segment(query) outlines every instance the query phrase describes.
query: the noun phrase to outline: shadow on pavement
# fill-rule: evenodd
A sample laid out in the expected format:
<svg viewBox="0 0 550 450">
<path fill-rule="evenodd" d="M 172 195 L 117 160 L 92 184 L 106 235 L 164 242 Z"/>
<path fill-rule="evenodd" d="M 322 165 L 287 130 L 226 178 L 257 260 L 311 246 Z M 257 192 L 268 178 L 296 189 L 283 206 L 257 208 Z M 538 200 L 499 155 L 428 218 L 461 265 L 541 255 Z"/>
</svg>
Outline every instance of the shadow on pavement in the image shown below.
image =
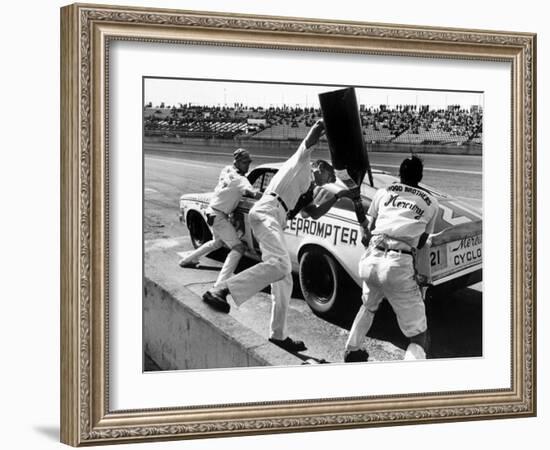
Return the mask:
<svg viewBox="0 0 550 450">
<path fill-rule="evenodd" d="M 151 372 L 160 371 L 162 370 L 151 358 L 147 353 L 144 353 L 144 362 L 143 360 L 144 368 L 144 372 Z"/>
<path fill-rule="evenodd" d="M 441 294 L 431 299 L 427 304 L 427 313 L 432 340 L 432 357 L 437 358 L 460 357 L 479 357 L 483 355 L 482 338 L 482 322 L 483 312 L 482 291 L 466 288 L 451 293 Z"/>
<path fill-rule="evenodd" d="M 426 302 L 426 312 L 431 339 L 430 358 L 479 357 L 483 355 L 482 340 L 482 292 L 468 288 L 452 292 L 437 294 Z M 384 300 L 375 316 L 374 321 L 368 336 L 377 339 L 390 342 L 396 346 L 406 350 L 409 340 L 402 333 L 398 325 L 396 317 L 390 304 Z M 348 331 L 351 326 L 350 316 L 340 321 Z"/>
<path fill-rule="evenodd" d="M 436 292 L 426 301 L 426 310 L 431 339 L 430 358 L 475 357 L 479 357 L 483 355 L 482 342 L 482 292 L 474 289 L 466 288 L 451 292 Z M 394 345 L 404 350 L 408 347 L 409 340 L 402 333 L 399 327 L 393 310 L 388 302 L 384 300 L 375 316 L 374 321 L 368 336 L 377 339 L 390 342 Z M 335 318 L 324 319 L 328 322 L 347 330 L 351 328 L 356 313 L 361 304 L 360 291 L 357 287 L 353 292 L 349 310 Z M 292 298 L 304 299 L 300 286 L 298 276 L 293 274 L 294 284 Z M 256 261 L 244 257 L 241 261 L 236 271 L 237 273 L 256 264 Z M 218 261 L 223 262 L 226 252 L 220 250 L 208 256 Z M 296 356 L 304 360 L 316 360 L 311 357 L 297 353 Z M 268 285 L 262 292 L 270 293 L 270 289 Z"/>
</svg>

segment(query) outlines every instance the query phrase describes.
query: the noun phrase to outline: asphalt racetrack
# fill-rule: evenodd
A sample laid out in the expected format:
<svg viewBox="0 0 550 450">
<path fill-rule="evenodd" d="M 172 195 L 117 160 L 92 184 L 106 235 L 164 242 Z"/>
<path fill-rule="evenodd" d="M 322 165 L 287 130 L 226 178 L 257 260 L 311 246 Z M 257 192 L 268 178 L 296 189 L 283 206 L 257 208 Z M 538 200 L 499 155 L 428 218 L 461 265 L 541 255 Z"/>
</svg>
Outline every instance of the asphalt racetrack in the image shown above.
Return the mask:
<svg viewBox="0 0 550 450">
<path fill-rule="evenodd" d="M 215 185 L 221 168 L 232 161 L 231 150 L 222 148 L 197 147 L 172 144 L 144 143 L 144 237 L 145 241 L 163 238 L 173 238 L 188 235 L 187 228 L 178 221 L 179 197 L 185 193 L 202 193 L 211 191 Z M 468 288 L 432 298 L 427 305 L 428 320 L 432 338 L 432 357 L 482 357 L 482 282 Z M 425 169 L 423 182 L 440 191 L 465 200 L 472 206 L 481 210 L 482 204 L 482 157 L 476 156 L 423 154 Z M 405 349 L 407 341 L 398 328 L 391 308 L 384 302 L 375 319 L 369 336 Z M 371 152 L 369 156 L 372 167 L 396 174 L 400 163 L 408 154 Z M 247 146 L 253 157 L 251 169 L 261 164 L 284 161 L 290 154 L 279 154 L 275 152 L 257 151 L 251 146 Z M 339 325 L 345 335 L 354 317 L 343 317 L 329 326 Z M 329 159 L 327 151 L 313 152 L 313 158 Z M 312 314 L 309 309 L 300 307 L 303 314 Z M 249 317 L 251 323 L 258 322 L 258 317 Z M 300 303 L 300 293 L 295 293 Z M 307 340 L 307 336 L 300 336 L 301 339 Z M 259 331 L 265 335 L 267 329 Z"/>
<path fill-rule="evenodd" d="M 474 206 L 481 208 L 482 190 L 482 156 L 458 155 L 421 154 L 425 168 L 423 183 L 424 183 L 453 196 L 475 202 Z M 231 152 L 222 148 L 212 148 L 199 145 L 193 145 L 185 144 L 185 148 L 180 144 L 145 143 L 145 155 L 150 156 L 154 155 L 199 162 L 218 164 L 219 167 L 231 163 Z M 409 155 L 405 153 L 388 153 L 369 151 L 369 159 L 373 168 L 397 174 L 399 166 L 404 157 Z M 253 143 L 245 148 L 251 152 L 253 160 L 251 169 L 258 165 L 262 164 L 285 161 L 292 152 L 269 149 L 255 150 Z M 325 159 L 331 161 L 327 150 L 313 150 L 312 159 Z"/>
</svg>

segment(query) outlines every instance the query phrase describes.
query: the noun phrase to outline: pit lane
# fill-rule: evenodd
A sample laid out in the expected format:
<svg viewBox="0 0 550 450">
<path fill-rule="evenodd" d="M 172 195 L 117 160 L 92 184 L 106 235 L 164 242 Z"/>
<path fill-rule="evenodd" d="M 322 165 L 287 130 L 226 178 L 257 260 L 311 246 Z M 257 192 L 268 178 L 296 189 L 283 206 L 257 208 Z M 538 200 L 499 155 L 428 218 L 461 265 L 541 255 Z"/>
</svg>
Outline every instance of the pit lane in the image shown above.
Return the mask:
<svg viewBox="0 0 550 450">
<path fill-rule="evenodd" d="M 172 144 L 161 147 L 158 143 L 145 146 L 144 167 L 144 237 L 146 241 L 177 237 L 181 245 L 172 251 L 173 255 L 192 249 L 187 236 L 187 229 L 179 223 L 177 217 L 179 196 L 183 193 L 211 191 L 216 182 L 220 168 L 231 162 L 231 154 L 221 152 L 217 149 L 201 153 L 196 149 L 174 150 Z M 473 357 L 482 355 L 482 285 L 479 283 L 467 289 L 440 294 L 427 303 L 427 312 L 432 338 L 432 357 Z M 289 322 L 291 335 L 304 340 L 309 348 L 307 355 L 315 360 L 341 361 L 343 347 L 353 316 L 342 317 L 331 324 L 314 316 L 295 288 L 292 301 Z M 468 199 L 473 206 L 481 207 L 481 157 L 425 155 L 424 159 L 426 168 L 425 182 L 445 192 Z M 374 359 L 381 360 L 400 359 L 407 344 L 397 325 L 391 308 L 384 301 L 372 327 L 368 344 Z M 260 293 L 257 297 L 238 308 L 233 307 L 231 313 L 238 321 L 263 336 L 267 334 L 270 310 L 270 301 L 267 293 Z M 216 278 L 224 254 L 219 254 L 205 260 L 201 275 L 202 282 L 195 283 L 197 270 L 181 268 L 181 282 L 198 295 L 208 289 Z M 372 166 L 396 173 L 395 168 L 404 156 L 399 154 L 371 154 Z M 253 166 L 274 161 L 274 155 L 254 155 Z M 464 190 L 464 185 L 469 185 L 472 189 Z M 211 275 L 204 280 L 206 273 Z M 253 262 L 245 261 L 245 265 Z"/>
</svg>

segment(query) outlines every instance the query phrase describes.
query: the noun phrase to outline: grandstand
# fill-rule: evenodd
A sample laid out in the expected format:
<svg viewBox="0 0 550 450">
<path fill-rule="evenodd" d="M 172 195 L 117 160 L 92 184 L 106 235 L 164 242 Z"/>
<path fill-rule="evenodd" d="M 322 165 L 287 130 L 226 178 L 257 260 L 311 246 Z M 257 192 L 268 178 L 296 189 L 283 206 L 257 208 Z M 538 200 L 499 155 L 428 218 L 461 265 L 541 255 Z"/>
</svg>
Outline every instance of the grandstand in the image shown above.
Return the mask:
<svg viewBox="0 0 550 450">
<path fill-rule="evenodd" d="M 236 104 L 231 107 L 182 105 L 178 107 L 166 108 L 154 108 L 149 105 L 144 110 L 145 136 L 189 137 L 231 139 L 286 140 L 300 140 L 305 137 L 309 128 L 321 115 L 320 109 L 296 107 L 252 107 Z M 483 115 L 481 107 L 475 106 L 465 110 L 454 104 L 444 109 L 434 109 L 427 105 L 398 105 L 390 107 L 386 105 L 368 108 L 362 105 L 360 109 L 360 115 L 365 141 L 369 143 L 384 143 L 429 145 L 433 144 L 448 145 L 481 144 Z"/>
</svg>

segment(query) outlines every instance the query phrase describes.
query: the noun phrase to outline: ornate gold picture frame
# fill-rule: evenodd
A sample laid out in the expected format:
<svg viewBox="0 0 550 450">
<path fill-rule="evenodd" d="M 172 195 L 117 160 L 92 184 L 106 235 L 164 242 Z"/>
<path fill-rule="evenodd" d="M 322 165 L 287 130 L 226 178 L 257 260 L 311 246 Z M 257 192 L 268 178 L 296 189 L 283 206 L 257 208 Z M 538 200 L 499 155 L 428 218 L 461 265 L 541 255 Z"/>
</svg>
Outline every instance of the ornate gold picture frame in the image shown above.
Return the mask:
<svg viewBox="0 0 550 450">
<path fill-rule="evenodd" d="M 309 431 L 361 427 L 534 416 L 536 412 L 536 131 L 536 36 L 530 33 L 438 28 L 279 17 L 272 17 L 75 4 L 61 9 L 61 394 L 61 441 L 73 446 L 171 439 L 189 439 L 222 436 Z M 510 224 L 511 258 L 511 327 L 510 387 L 492 389 L 268 402 L 207 405 L 203 407 L 186 405 L 150 409 L 114 410 L 110 406 L 109 373 L 109 205 L 109 58 L 110 45 L 116 41 L 152 42 L 161 44 L 204 45 L 260 49 L 270 49 L 459 60 L 507 62 L 511 68 L 511 150 L 511 186 Z"/>
</svg>

